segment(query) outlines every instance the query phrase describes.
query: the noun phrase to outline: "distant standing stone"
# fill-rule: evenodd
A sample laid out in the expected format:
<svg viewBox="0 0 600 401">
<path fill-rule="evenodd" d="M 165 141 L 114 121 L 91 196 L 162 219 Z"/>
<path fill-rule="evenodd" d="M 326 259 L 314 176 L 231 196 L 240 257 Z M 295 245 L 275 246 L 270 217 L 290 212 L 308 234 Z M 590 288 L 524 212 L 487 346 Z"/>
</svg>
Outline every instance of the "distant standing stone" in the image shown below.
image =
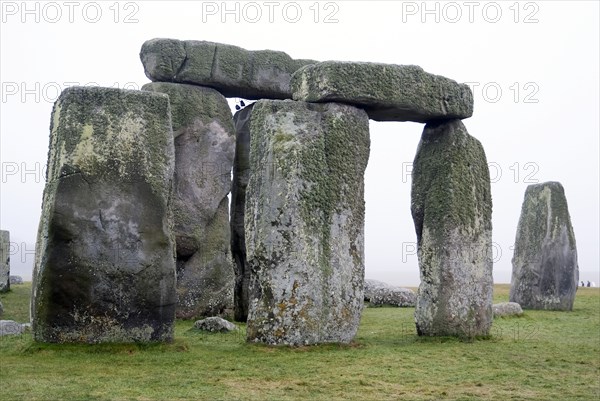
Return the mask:
<svg viewBox="0 0 600 401">
<path fill-rule="evenodd" d="M 3 305 L 1 301 L 0 302 L 0 314 L 1 316 L 4 312 Z"/>
<path fill-rule="evenodd" d="M 235 138 L 231 112 L 225 97 L 214 89 L 190 85 L 160 82 L 143 85 L 143 90 L 165 93 L 169 96 L 171 106 L 175 146 L 175 164 L 173 205 L 174 217 L 174 228 L 177 252 L 177 282 L 178 304 L 176 312 L 177 318 L 187 319 L 228 314 L 233 308 L 234 273 L 230 253 L 229 203 L 228 194 L 231 188 L 231 171 L 233 162 Z"/>
<path fill-rule="evenodd" d="M 194 324 L 194 328 L 204 331 L 213 332 L 230 332 L 238 330 L 236 325 L 220 317 L 209 317 L 204 319 L 196 321 Z"/>
<path fill-rule="evenodd" d="M 353 105 L 366 110 L 370 118 L 377 121 L 404 121 L 427 122 L 436 120 L 461 119 L 470 117 L 473 112 L 473 95 L 467 84 L 460 84 L 453 80 L 426 72 L 420 66 L 359 62 L 326 61 L 305 66 L 294 73 L 291 82 L 291 86 L 294 100 L 313 102 L 339 102 Z"/>
<path fill-rule="evenodd" d="M 510 300 L 519 303 L 523 309 L 572 310 L 579 278 L 576 243 L 563 186 L 557 182 L 547 182 L 528 186 L 526 190 L 516 235 L 514 254 L 512 261 L 513 267 L 510 294 Z"/>
<path fill-rule="evenodd" d="M 413 165 L 412 180 L 412 202 L 411 209 L 417 236 L 421 283 L 418 291 L 415 318 L 418 334 L 432 336 L 464 336 L 469 337 L 488 334 L 492 321 L 492 295 L 493 287 L 491 250 L 492 242 L 492 225 L 491 220 L 492 206 L 489 171 L 484 150 L 480 142 L 469 134 L 460 120 L 452 120 L 447 122 L 428 123 L 425 127 Z"/>
<path fill-rule="evenodd" d="M 9 291 L 11 282 L 10 281 L 10 235 L 9 231 L 4 230 L 0 230 L 0 293 Z"/>
<path fill-rule="evenodd" d="M 34 339 L 43 342 L 144 342 L 167 341 L 172 339 L 176 297 L 175 288 L 175 245 L 172 230 L 172 212 L 171 207 L 174 155 L 169 99 L 165 94 L 94 87 L 71 87 L 62 92 L 52 112 L 47 181 L 44 193 L 33 278 L 32 320 Z"/>
<path fill-rule="evenodd" d="M 322 343 L 349 343 L 357 331 L 363 305 L 364 253 L 364 173 L 368 161 L 370 144 L 368 118 L 364 111 L 351 106 L 333 103 L 315 104 L 301 102 L 260 100 L 254 105 L 251 121 L 250 178 L 246 192 L 245 227 L 247 256 L 250 269 L 250 302 L 247 329 L 247 341 L 270 344 L 303 345 Z"/>
<path fill-rule="evenodd" d="M 519 304 L 514 302 L 503 302 L 501 303 L 493 304 L 492 308 L 493 310 L 493 317 L 497 317 L 519 316 L 523 314 L 523 310 Z"/>
<path fill-rule="evenodd" d="M 11 274 L 10 279 L 10 284 L 19 285 L 23 284 L 23 280 L 21 276 L 12 276 Z"/>
</svg>

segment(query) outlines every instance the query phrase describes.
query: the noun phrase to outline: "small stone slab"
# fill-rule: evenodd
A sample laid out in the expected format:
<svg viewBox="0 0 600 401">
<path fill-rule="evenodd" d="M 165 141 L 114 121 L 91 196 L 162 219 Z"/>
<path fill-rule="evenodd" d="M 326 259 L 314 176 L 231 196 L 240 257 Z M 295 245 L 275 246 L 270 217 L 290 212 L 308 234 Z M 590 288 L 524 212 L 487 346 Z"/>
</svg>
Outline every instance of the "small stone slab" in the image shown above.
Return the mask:
<svg viewBox="0 0 600 401">
<path fill-rule="evenodd" d="M 296 71 L 292 77 L 291 86 L 294 100 L 313 102 L 340 102 L 354 105 L 367 111 L 370 119 L 378 121 L 411 121 L 424 123 L 442 119 L 463 119 L 473 116 L 473 95 L 467 84 L 460 84 L 453 80 L 426 72 L 420 66 L 359 62 L 327 61 L 306 66 Z"/>
<path fill-rule="evenodd" d="M 237 331 L 238 327 L 234 324 L 220 317 L 209 317 L 204 319 L 196 321 L 194 324 L 194 328 L 199 330 L 211 332 L 219 332 L 223 333 L 228 332 Z"/>
<path fill-rule="evenodd" d="M 524 313 L 519 303 L 513 302 L 504 302 L 502 303 L 497 303 L 492 306 L 493 314 L 494 318 L 499 317 L 520 316 Z"/>
<path fill-rule="evenodd" d="M 291 99 L 290 82 L 292 74 L 302 66 L 317 62 L 313 60 L 294 60 L 284 52 L 268 50 L 250 51 L 236 46 L 205 41 L 165 39 L 157 38 L 145 42 L 142 46 L 140 56 L 147 77 L 153 81 L 187 83 L 212 87 L 228 97 L 239 97 L 247 99 Z"/>
<path fill-rule="evenodd" d="M 21 324 L 11 320 L 0 320 L 0 336 L 13 335 L 20 335 L 25 331 L 25 327 Z"/>
<path fill-rule="evenodd" d="M 364 298 L 366 302 L 369 302 L 370 306 L 384 306 L 411 307 L 415 307 L 416 297 L 415 292 L 407 288 L 392 286 L 382 282 L 375 280 L 366 279 L 364 289 Z"/>
</svg>

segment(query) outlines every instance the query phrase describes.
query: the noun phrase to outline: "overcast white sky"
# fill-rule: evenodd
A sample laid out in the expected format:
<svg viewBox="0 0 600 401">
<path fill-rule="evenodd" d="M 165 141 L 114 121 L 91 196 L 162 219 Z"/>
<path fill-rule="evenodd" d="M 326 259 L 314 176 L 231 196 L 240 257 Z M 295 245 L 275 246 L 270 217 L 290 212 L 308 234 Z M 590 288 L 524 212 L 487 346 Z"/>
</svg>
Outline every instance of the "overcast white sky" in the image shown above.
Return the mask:
<svg viewBox="0 0 600 401">
<path fill-rule="evenodd" d="M 483 143 L 491 169 L 495 258 L 494 275 L 496 282 L 510 283 L 512 249 L 523 196 L 528 183 L 560 180 L 565 188 L 577 242 L 581 280 L 599 281 L 599 9 L 598 1 L 458 1 L 454 2 L 416 1 L 300 1 L 212 2 L 208 1 L 38 2 L 1 1 L 0 56 L 1 106 L 0 112 L 1 160 L 0 227 L 11 232 L 12 250 L 12 273 L 31 278 L 35 238 L 40 214 L 52 105 L 61 90 L 73 84 L 138 88 L 147 82 L 138 54 L 144 40 L 159 37 L 205 40 L 237 45 L 252 50 L 266 49 L 283 50 L 295 58 L 381 62 L 399 64 L 418 64 L 428 71 L 473 84 L 475 101 L 474 117 L 464 121 L 470 133 Z M 366 176 L 366 276 L 400 285 L 419 285 L 414 228 L 410 213 L 410 167 L 424 125 L 413 123 L 371 123 L 371 154 Z"/>
</svg>

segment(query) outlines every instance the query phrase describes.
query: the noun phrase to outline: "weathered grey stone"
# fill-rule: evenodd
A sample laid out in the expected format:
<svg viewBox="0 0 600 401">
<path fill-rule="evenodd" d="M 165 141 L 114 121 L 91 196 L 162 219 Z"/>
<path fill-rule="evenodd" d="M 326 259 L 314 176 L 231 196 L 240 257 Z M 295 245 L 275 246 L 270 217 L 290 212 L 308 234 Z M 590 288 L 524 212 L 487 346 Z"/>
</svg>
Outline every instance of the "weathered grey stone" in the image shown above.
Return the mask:
<svg viewBox="0 0 600 401">
<path fill-rule="evenodd" d="M 415 318 L 418 335 L 442 336 L 447 335 L 469 337 L 488 334 L 492 320 L 492 294 L 493 288 L 491 247 L 492 231 L 491 217 L 492 207 L 489 172 L 483 147 L 478 140 L 469 135 L 461 120 L 453 120 L 444 122 L 428 123 L 425 127 L 413 165 L 412 180 L 412 202 L 411 209 L 417 236 L 421 283 L 418 291 Z"/>
<path fill-rule="evenodd" d="M 370 303 L 370 306 L 382 306 L 415 307 L 416 295 L 412 290 L 405 288 L 392 286 L 376 280 L 365 279 L 364 288 L 364 300 Z"/>
<path fill-rule="evenodd" d="M 473 114 L 473 96 L 469 87 L 447 78 L 425 72 L 421 67 L 413 65 L 398 65 L 378 63 L 327 61 L 302 67 L 292 76 L 291 85 L 294 100 L 314 102 L 338 102 L 351 104 L 366 110 L 370 118 L 377 121 L 405 121 L 426 122 L 443 119 L 468 118 Z"/>
<path fill-rule="evenodd" d="M 523 314 L 523 310 L 519 304 L 514 302 L 502 302 L 504 303 L 493 304 L 492 308 L 494 317 L 500 317 L 519 316 Z"/>
<path fill-rule="evenodd" d="M 220 317 L 209 317 L 204 319 L 196 321 L 194 324 L 194 328 L 204 331 L 213 332 L 228 332 L 237 331 L 238 327 L 234 324 Z"/>
<path fill-rule="evenodd" d="M 0 230 L 0 293 L 4 292 L 8 292 L 10 289 L 10 232 L 5 230 Z"/>
<path fill-rule="evenodd" d="M 519 303 L 523 309 L 572 310 L 579 278 L 576 243 L 563 186 L 557 182 L 547 182 L 528 186 L 526 190 L 516 235 L 515 246 L 512 262 L 513 267 L 510 294 L 510 301 Z"/>
<path fill-rule="evenodd" d="M 170 83 L 153 83 L 143 86 L 143 90 L 165 93 L 170 97 L 175 145 L 174 199 L 173 201 L 174 227 L 177 250 L 177 288 L 178 296 L 177 317 L 187 319 L 229 313 L 233 308 L 233 296 L 234 276 L 230 252 L 228 193 L 231 187 L 231 171 L 234 153 L 234 131 L 231 112 L 226 99 L 214 89 L 196 86 Z"/>
<path fill-rule="evenodd" d="M 285 53 L 271 50 L 249 51 L 236 46 L 204 41 L 164 39 L 159 38 L 146 41 L 142 46 L 140 56 L 147 77 L 153 81 L 159 81 L 195 84 L 214 88 L 227 97 L 242 97 L 248 99 L 270 98 L 275 99 L 291 99 L 290 82 L 291 76 L 296 70 L 305 65 L 316 62 L 312 60 L 294 60 Z"/>
<path fill-rule="evenodd" d="M 294 345 L 333 342 L 346 343 L 352 340 L 357 330 L 363 304 L 364 254 L 364 186 L 363 174 L 367 164 L 370 144 L 367 114 L 349 105 L 260 100 L 253 106 L 251 122 L 250 178 L 246 194 L 245 221 L 247 258 L 251 271 L 247 340 L 253 342 Z"/>
<path fill-rule="evenodd" d="M 11 320 L 0 320 L 0 338 L 1 336 L 12 335 L 19 335 L 23 333 L 25 329 L 23 325 Z"/>
<path fill-rule="evenodd" d="M 4 312 L 4 308 L 2 303 L 0 300 L 0 314 L 1 316 Z"/>
<path fill-rule="evenodd" d="M 23 280 L 21 276 L 16 276 L 11 275 L 9 279 L 11 285 L 19 285 L 23 284 Z"/>
<path fill-rule="evenodd" d="M 44 342 L 104 342 L 163 341 L 172 339 L 176 297 L 175 286 L 175 247 L 172 229 L 172 213 L 171 206 L 174 154 L 169 101 L 165 94 L 94 87 L 71 87 L 62 92 L 54 107 L 52 114 L 47 176 L 36 248 L 36 256 L 33 279 L 32 316 L 34 339 Z"/>
<path fill-rule="evenodd" d="M 234 122 L 236 134 L 236 142 L 231 195 L 231 211 L 230 215 L 231 237 L 231 249 L 234 262 L 235 274 L 234 305 L 235 305 L 234 316 L 236 321 L 246 322 L 248 314 L 248 292 L 250 276 L 250 270 L 247 263 L 244 224 L 244 213 L 246 197 L 246 191 L 250 175 L 249 155 L 250 151 L 250 129 L 251 113 L 254 103 L 237 112 L 234 116 Z"/>
</svg>

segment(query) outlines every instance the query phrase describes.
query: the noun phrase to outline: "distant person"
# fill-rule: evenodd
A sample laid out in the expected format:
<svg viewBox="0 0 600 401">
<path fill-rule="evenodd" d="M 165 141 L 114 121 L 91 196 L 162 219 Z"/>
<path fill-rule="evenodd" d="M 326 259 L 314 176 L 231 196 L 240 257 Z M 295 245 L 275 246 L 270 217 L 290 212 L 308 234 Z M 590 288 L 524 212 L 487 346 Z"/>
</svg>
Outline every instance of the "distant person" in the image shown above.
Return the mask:
<svg viewBox="0 0 600 401">
<path fill-rule="evenodd" d="M 591 287 L 591 284 L 589 280 L 587 282 L 587 287 Z"/>
<path fill-rule="evenodd" d="M 585 285 L 584 281 L 581 281 L 581 287 L 585 287 Z"/>
</svg>

